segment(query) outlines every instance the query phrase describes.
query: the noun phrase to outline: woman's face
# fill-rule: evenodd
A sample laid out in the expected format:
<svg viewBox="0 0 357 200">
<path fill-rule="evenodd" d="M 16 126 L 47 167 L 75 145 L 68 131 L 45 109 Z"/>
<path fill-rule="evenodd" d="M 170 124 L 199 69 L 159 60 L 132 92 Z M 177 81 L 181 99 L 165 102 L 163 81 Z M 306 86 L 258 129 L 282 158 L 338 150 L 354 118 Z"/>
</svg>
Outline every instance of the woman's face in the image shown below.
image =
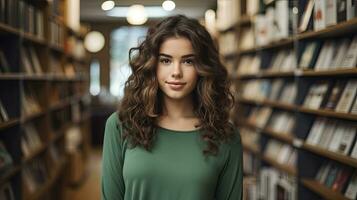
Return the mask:
<svg viewBox="0 0 357 200">
<path fill-rule="evenodd" d="M 193 49 L 190 41 L 183 37 L 170 37 L 163 42 L 160 48 L 159 53 L 158 64 L 156 74 L 159 84 L 160 89 L 161 89 L 166 97 L 177 100 L 182 99 L 190 95 L 196 86 L 198 75 L 195 66 L 195 57 Z"/>
</svg>

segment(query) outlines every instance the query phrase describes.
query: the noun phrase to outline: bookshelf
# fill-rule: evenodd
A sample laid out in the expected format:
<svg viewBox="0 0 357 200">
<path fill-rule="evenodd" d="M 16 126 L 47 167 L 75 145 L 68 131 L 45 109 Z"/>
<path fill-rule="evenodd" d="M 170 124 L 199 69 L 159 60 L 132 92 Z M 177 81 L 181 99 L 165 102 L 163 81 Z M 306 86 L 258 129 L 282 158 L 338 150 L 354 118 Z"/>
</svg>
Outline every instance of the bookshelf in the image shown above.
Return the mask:
<svg viewBox="0 0 357 200">
<path fill-rule="evenodd" d="M 236 96 L 236 109 L 232 119 L 240 130 L 248 129 L 260 135 L 257 142 L 246 142 L 242 136 L 244 153 L 260 161 L 254 173 L 246 174 L 245 178 L 256 180 L 255 184 L 250 181 L 246 192 L 251 193 L 254 188 L 257 194 L 253 199 L 273 199 L 280 195 L 287 196 L 291 199 L 355 199 L 357 195 L 357 187 L 354 176 L 357 170 L 357 138 L 356 127 L 357 115 L 356 111 L 357 71 L 357 16 L 356 5 L 356 1 L 329 0 L 330 6 L 325 8 L 325 1 L 315 0 L 279 1 L 239 0 L 238 17 L 234 20 L 225 19 L 232 22 L 228 27 L 220 28 L 218 37 L 225 38 L 227 34 L 234 35 L 220 43 L 222 47 L 235 51 L 222 52 L 222 59 L 226 63 Z M 241 33 L 250 28 L 255 40 L 247 44 Z M 278 161 L 280 156 L 284 159 L 294 160 L 292 151 L 298 152 L 293 167 Z M 279 183 L 286 174 L 294 180 L 282 188 Z M 317 180 L 320 172 L 334 178 Z M 322 19 L 314 17 L 328 8 L 328 16 L 322 15 Z M 276 156 L 266 156 L 267 151 L 276 152 Z M 329 168 L 322 172 L 327 165 L 339 166 Z M 309 12 L 308 5 L 313 2 L 313 8 Z M 343 9 L 337 10 L 337 6 L 345 5 Z M 241 43 L 245 43 L 245 48 L 240 48 Z M 218 4 L 218 10 L 225 9 Z M 331 186 L 333 180 L 335 189 Z M 269 181 L 266 176 L 272 177 Z"/>
<path fill-rule="evenodd" d="M 67 148 L 73 141 L 68 135 L 79 137 L 76 142 L 77 149 L 74 150 L 83 166 L 88 157 L 90 146 L 89 105 L 90 101 L 89 88 L 89 62 L 83 46 L 84 33 L 80 33 L 69 28 L 64 20 L 64 6 L 67 0 L 60 0 L 48 1 L 2 0 L 0 6 L 0 122 L 0 141 L 3 145 L 0 150 L 1 157 L 11 155 L 7 165 L 0 165 L 0 192 L 9 194 L 11 199 L 61 199 L 66 185 L 75 183 L 85 177 L 83 171 L 79 174 L 74 174 L 72 153 Z M 80 178 L 73 179 L 73 174 Z"/>
</svg>

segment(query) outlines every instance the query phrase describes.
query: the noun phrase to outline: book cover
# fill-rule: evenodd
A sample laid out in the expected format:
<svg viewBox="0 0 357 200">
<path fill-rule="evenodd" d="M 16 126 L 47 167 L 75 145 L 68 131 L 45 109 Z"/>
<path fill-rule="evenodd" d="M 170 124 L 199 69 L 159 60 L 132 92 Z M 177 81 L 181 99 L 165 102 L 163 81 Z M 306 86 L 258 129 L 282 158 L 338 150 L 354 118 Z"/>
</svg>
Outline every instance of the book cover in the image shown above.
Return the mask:
<svg viewBox="0 0 357 200">
<path fill-rule="evenodd" d="M 327 7 L 326 8 L 326 13 L 328 13 L 328 15 L 326 15 L 326 25 L 328 26 L 337 24 L 337 1 L 335 0 L 326 0 Z"/>
<path fill-rule="evenodd" d="M 308 3 L 307 3 L 302 16 L 298 29 L 299 32 L 303 32 L 307 30 L 308 26 L 313 14 L 313 7 L 314 9 L 315 0 L 309 0 Z"/>
<path fill-rule="evenodd" d="M 347 0 L 337 0 L 337 22 L 339 23 L 345 21 L 346 21 L 347 17 Z"/>
<path fill-rule="evenodd" d="M 344 88 L 346 84 L 346 82 L 344 81 L 337 81 L 334 85 L 331 91 L 326 104 L 324 107 L 325 109 L 330 110 L 334 110 L 342 94 Z"/>
<path fill-rule="evenodd" d="M 5 56 L 4 52 L 0 49 L 0 73 L 9 73 L 10 71 L 10 66 Z"/>
<path fill-rule="evenodd" d="M 313 22 L 314 27 L 314 31 L 317 31 L 325 28 L 326 26 L 326 1 L 324 0 L 315 0 L 314 15 L 314 24 Z"/>
<path fill-rule="evenodd" d="M 335 111 L 344 113 L 348 113 L 350 111 L 353 101 L 355 98 L 357 91 L 357 80 L 352 79 L 354 80 L 349 80 L 347 83 L 335 109 Z"/>
<path fill-rule="evenodd" d="M 303 69 L 312 69 L 315 64 L 317 59 L 319 55 L 320 50 L 322 45 L 322 42 L 316 41 L 312 42 L 311 42 L 306 45 L 301 56 L 299 60 L 299 67 Z"/>
<path fill-rule="evenodd" d="M 355 171 L 352 176 L 348 184 L 347 188 L 345 192 L 345 197 L 349 198 L 350 199 L 356 199 L 357 197 L 357 171 Z"/>
<path fill-rule="evenodd" d="M 354 37 L 348 48 L 348 49 L 340 65 L 341 68 L 352 68 L 356 67 L 357 63 L 357 36 L 354 36 Z"/>
</svg>

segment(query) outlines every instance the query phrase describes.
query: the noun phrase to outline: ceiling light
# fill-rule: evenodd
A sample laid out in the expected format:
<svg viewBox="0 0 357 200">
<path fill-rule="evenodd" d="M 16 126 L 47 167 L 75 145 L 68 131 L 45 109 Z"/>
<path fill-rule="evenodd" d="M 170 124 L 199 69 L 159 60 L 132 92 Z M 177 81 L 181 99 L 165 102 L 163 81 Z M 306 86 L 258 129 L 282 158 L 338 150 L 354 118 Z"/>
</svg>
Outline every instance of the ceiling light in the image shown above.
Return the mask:
<svg viewBox="0 0 357 200">
<path fill-rule="evenodd" d="M 163 6 L 145 6 L 145 13 L 146 13 L 148 18 L 161 18 L 169 16 L 171 14 L 169 11 L 165 11 L 162 7 Z M 119 18 L 126 17 L 130 7 L 126 6 L 116 6 L 111 10 L 106 12 L 106 15 L 112 17 L 117 17 Z"/>
<path fill-rule="evenodd" d="M 167 11 L 171 11 L 175 9 L 175 3 L 174 2 L 170 0 L 167 0 L 163 2 L 162 5 L 163 9 Z"/>
<path fill-rule="evenodd" d="M 104 1 L 101 6 L 102 10 L 107 11 L 113 9 L 115 5 L 115 2 L 111 0 L 106 0 L 108 1 Z"/>
<path fill-rule="evenodd" d="M 135 4 L 131 6 L 130 5 L 127 15 L 127 20 L 130 24 L 135 25 L 140 25 L 144 24 L 147 20 L 147 14 L 143 5 Z"/>
<path fill-rule="evenodd" d="M 84 43 L 85 48 L 90 52 L 95 53 L 99 51 L 103 48 L 105 43 L 105 39 L 103 35 L 99 32 L 97 31 L 94 31 L 90 32 L 85 36 Z"/>
</svg>

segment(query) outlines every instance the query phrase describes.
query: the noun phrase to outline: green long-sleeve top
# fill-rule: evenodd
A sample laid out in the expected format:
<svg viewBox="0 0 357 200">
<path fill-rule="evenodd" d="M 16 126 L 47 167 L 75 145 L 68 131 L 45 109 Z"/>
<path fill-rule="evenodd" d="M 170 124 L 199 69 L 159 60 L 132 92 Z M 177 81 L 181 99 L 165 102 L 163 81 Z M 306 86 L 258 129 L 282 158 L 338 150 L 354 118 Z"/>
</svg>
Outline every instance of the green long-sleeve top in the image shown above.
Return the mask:
<svg viewBox="0 0 357 200">
<path fill-rule="evenodd" d="M 242 200 L 242 194 L 243 167 L 241 139 L 237 130 L 235 139 L 228 143 L 221 144 L 218 155 L 205 157 L 201 151 L 206 147 L 205 142 L 200 137 L 200 130 L 188 131 L 179 131 L 162 128 L 158 128 L 156 141 L 151 152 L 149 152 L 139 146 L 134 148 L 127 148 L 127 141 L 121 138 L 121 126 L 116 112 L 107 119 L 105 130 L 103 149 L 101 192 L 102 200 Z"/>
</svg>

